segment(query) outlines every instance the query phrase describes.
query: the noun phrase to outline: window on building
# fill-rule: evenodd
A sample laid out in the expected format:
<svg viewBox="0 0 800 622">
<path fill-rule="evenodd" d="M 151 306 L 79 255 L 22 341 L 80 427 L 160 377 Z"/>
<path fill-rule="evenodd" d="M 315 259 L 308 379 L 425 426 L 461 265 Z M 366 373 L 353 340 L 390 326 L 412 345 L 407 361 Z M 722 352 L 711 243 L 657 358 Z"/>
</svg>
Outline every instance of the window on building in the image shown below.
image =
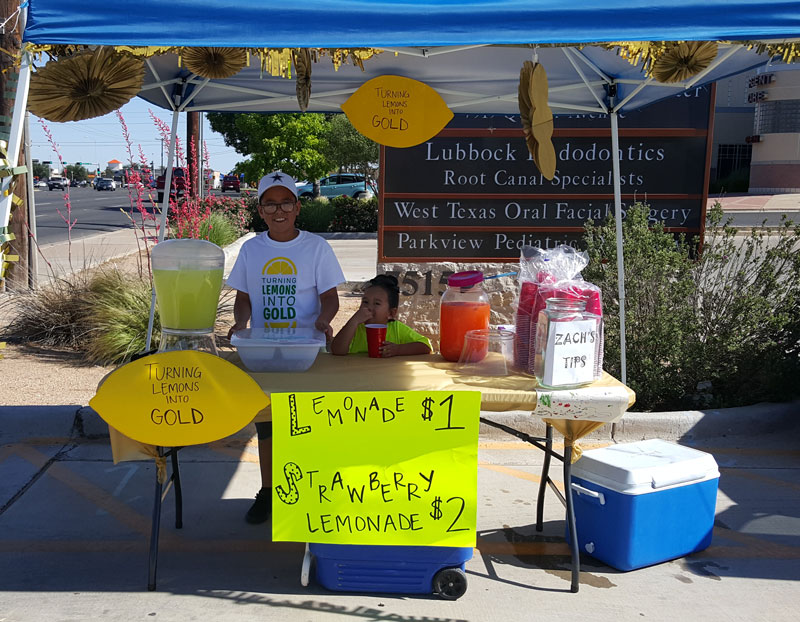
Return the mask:
<svg viewBox="0 0 800 622">
<path fill-rule="evenodd" d="M 778 100 L 762 102 L 756 107 L 755 120 L 755 134 L 780 133 L 800 133 L 800 100 Z"/>
<path fill-rule="evenodd" d="M 752 148 L 751 144 L 720 144 L 718 147 L 716 174 L 716 179 L 723 179 L 727 177 L 732 173 L 741 169 L 749 169 L 751 160 Z"/>
</svg>

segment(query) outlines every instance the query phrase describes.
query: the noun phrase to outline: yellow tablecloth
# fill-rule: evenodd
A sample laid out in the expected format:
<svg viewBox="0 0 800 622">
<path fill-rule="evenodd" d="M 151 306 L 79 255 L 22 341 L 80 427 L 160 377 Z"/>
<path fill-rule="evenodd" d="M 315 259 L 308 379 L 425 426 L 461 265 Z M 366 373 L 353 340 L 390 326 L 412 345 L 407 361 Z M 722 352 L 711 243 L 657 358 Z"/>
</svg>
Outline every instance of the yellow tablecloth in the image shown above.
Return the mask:
<svg viewBox="0 0 800 622">
<path fill-rule="evenodd" d="M 495 412 L 527 410 L 551 424 L 565 436 L 566 442 L 570 444 L 604 424 L 618 420 L 634 402 L 635 396 L 631 390 L 608 374 L 595 383 L 584 388 L 562 391 L 537 389 L 535 377 L 516 373 L 500 377 L 465 374 L 456 369 L 457 365 L 446 361 L 439 355 L 398 357 L 375 359 L 362 355 L 336 356 L 322 352 L 309 370 L 299 373 L 268 373 L 248 372 L 267 394 L 275 392 L 398 391 L 457 391 L 476 390 L 481 392 L 481 410 Z M 156 448 L 135 441 L 110 428 L 112 451 L 115 462 L 157 456 Z M 222 356 L 245 370 L 236 352 L 225 352 Z M 255 421 L 271 421 L 271 411 L 268 406 L 255 417 Z"/>
</svg>

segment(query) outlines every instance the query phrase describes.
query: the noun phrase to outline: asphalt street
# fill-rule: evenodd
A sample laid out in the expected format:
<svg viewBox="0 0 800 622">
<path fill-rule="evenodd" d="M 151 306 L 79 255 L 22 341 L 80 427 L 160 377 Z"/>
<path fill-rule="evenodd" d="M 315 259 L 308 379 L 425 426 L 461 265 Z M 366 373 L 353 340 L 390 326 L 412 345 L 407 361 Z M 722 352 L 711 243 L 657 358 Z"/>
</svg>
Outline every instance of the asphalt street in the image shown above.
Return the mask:
<svg viewBox="0 0 800 622">
<path fill-rule="evenodd" d="M 94 235 L 100 232 L 111 232 L 131 227 L 131 221 L 128 215 L 132 211 L 139 218 L 135 198 L 131 198 L 127 189 L 118 189 L 114 191 L 98 191 L 88 188 L 71 188 L 69 194 L 69 220 L 75 223 L 72 228 L 71 235 L 73 241 Z M 56 190 L 39 189 L 35 192 L 36 224 L 38 242 L 41 246 L 66 241 L 68 213 L 65 193 Z M 155 190 L 150 190 L 151 197 L 144 197 L 144 204 L 151 212 L 157 198 Z M 236 194 L 227 192 L 225 196 L 239 196 Z"/>
</svg>

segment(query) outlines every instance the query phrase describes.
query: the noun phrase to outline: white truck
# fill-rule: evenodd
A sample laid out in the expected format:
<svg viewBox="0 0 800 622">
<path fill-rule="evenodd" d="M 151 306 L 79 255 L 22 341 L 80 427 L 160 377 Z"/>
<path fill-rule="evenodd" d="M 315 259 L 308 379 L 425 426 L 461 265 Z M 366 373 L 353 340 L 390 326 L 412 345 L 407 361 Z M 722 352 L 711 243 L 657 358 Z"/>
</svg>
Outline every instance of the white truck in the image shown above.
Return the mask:
<svg viewBox="0 0 800 622">
<path fill-rule="evenodd" d="M 69 186 L 69 181 L 67 178 L 57 175 L 52 175 L 47 182 L 49 192 L 55 189 L 66 190 Z"/>
</svg>

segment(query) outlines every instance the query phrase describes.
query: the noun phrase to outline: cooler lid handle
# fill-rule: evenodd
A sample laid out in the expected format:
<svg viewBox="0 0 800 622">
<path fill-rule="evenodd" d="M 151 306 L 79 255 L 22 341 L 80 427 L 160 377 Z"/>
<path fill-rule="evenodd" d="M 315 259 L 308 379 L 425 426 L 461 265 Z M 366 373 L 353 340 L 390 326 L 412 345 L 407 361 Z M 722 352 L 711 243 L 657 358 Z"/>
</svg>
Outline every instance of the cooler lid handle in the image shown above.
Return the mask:
<svg viewBox="0 0 800 622">
<path fill-rule="evenodd" d="M 663 475 L 653 475 L 651 482 L 651 486 L 655 489 L 702 480 L 706 478 L 708 472 L 704 470 L 703 472 L 666 473 Z"/>
</svg>

